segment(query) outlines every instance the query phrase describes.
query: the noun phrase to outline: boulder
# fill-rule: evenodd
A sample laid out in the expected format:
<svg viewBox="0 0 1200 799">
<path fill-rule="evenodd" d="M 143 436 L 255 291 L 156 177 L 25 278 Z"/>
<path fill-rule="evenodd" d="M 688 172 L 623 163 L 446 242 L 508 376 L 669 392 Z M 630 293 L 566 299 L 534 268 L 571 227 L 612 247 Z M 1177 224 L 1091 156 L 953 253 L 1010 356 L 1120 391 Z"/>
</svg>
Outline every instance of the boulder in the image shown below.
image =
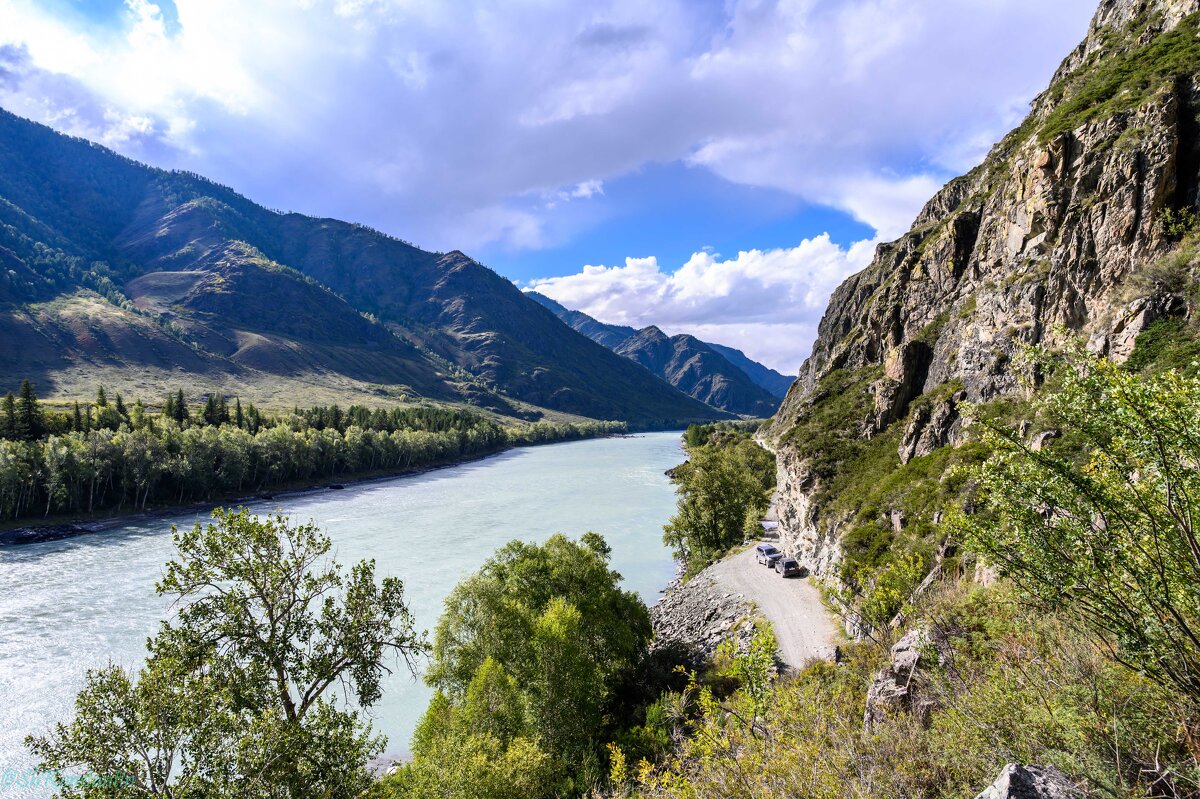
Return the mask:
<svg viewBox="0 0 1200 799">
<path fill-rule="evenodd" d="M 1003 769 L 997 779 L 982 792 L 977 795 L 976 799 L 1082 799 L 1086 795 L 1070 779 L 1054 766 L 1008 764 Z"/>
<path fill-rule="evenodd" d="M 899 713 L 912 712 L 925 723 L 937 701 L 927 693 L 928 677 L 921 670 L 921 650 L 931 643 L 924 629 L 918 628 L 908 631 L 892 648 L 892 663 L 878 673 L 868 690 L 863 726 L 868 730 L 888 717 Z"/>
</svg>

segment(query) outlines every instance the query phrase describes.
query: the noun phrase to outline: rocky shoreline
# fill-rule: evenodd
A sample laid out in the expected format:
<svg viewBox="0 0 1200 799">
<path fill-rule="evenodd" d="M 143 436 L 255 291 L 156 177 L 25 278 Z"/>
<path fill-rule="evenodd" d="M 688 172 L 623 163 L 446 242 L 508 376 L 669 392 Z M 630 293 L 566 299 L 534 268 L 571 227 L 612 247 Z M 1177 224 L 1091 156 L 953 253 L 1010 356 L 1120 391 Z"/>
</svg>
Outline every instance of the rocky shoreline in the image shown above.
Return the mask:
<svg viewBox="0 0 1200 799">
<path fill-rule="evenodd" d="M 688 658 L 694 667 L 710 659 L 724 640 L 732 639 L 740 651 L 748 648 L 758 615 L 753 605 L 741 593 L 731 593 L 721 589 L 706 569 L 686 582 L 677 576 L 667 587 L 661 599 L 650 611 L 655 637 L 652 650 L 674 649 Z"/>
</svg>

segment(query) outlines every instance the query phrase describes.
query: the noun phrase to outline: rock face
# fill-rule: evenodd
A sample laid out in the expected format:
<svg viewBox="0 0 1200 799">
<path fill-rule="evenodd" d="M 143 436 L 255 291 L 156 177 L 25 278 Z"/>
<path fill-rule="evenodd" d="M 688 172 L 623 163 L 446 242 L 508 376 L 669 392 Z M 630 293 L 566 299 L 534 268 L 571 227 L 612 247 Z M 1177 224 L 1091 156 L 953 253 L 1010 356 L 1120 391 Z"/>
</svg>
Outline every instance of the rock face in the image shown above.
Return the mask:
<svg viewBox="0 0 1200 799">
<path fill-rule="evenodd" d="M 923 670 L 922 650 L 939 651 L 931 643 L 923 629 L 914 629 L 905 634 L 892 648 L 892 663 L 880 671 L 868 689 L 863 725 L 868 729 L 890 717 L 899 713 L 914 713 L 924 724 L 937 702 L 927 691 L 928 679 Z"/>
<path fill-rule="evenodd" d="M 1060 771 L 1052 766 L 1007 764 L 994 783 L 977 795 L 976 799 L 1083 799 L 1085 793 L 1079 789 Z"/>
<path fill-rule="evenodd" d="M 741 594 L 730 594 L 719 589 L 711 578 L 703 571 L 684 584 L 677 579 L 670 584 L 658 604 L 651 608 L 651 618 L 655 634 L 654 649 L 676 647 L 696 666 L 711 657 L 723 641 L 733 638 L 740 649 L 746 649 L 753 634 L 753 609 Z"/>
<path fill-rule="evenodd" d="M 880 245 L 870 266 L 845 281 L 833 294 L 813 348 L 768 434 L 779 453 L 781 542 L 815 573 L 826 574 L 839 561 L 844 519 L 827 518 L 818 502 L 820 483 L 788 440 L 788 432 L 826 397 L 821 382 L 834 373 L 878 374 L 869 387 L 874 404 L 862 409 L 861 436 L 872 436 L 909 416 L 910 404 L 923 395 L 946 398 L 915 408 L 899 441 L 901 463 L 957 441 L 960 403 L 1024 391 L 1014 357 L 1025 344 L 1058 346 L 1069 337 L 1085 339 L 1093 351 L 1119 359 L 1130 356 L 1136 335 L 1154 321 L 1184 312 L 1178 289 L 1150 267 L 1176 245 L 1163 214 L 1195 212 L 1200 181 L 1200 47 L 1196 44 L 1198 0 L 1103 0 L 1084 42 L 1066 58 L 1047 90 L 1036 99 L 1026 122 L 993 148 L 983 165 L 944 186 L 923 208 L 910 231 L 896 242 Z M 1124 70 L 1149 75 L 1138 86 L 1118 85 L 1095 97 L 1107 77 Z M 1178 47 L 1193 54 L 1179 62 L 1163 58 L 1163 51 Z"/>
</svg>

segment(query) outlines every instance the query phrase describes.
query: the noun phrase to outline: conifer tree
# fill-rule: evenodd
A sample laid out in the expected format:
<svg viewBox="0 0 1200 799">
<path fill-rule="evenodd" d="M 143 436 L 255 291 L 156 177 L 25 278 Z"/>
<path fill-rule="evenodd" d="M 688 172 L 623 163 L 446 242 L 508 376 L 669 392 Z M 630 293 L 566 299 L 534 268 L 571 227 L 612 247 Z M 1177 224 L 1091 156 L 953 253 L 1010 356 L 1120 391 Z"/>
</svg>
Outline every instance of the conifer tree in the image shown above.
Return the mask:
<svg viewBox="0 0 1200 799">
<path fill-rule="evenodd" d="M 175 395 L 169 393 L 167 396 L 162 409 L 161 414 L 164 418 L 175 419 L 177 418 L 175 407 Z"/>
<path fill-rule="evenodd" d="M 107 399 L 104 387 L 101 385 L 98 389 L 95 403 L 98 408 L 102 408 L 107 407 Z"/>
<path fill-rule="evenodd" d="M 5 397 L 3 403 L 3 410 L 0 414 L 0 438 L 11 439 L 16 438 L 16 411 L 15 398 L 12 392 L 8 392 Z"/>
<path fill-rule="evenodd" d="M 72 423 L 72 430 L 76 432 L 84 432 L 84 429 L 82 415 L 79 403 L 76 401 L 74 404 L 73 418 Z"/>
<path fill-rule="evenodd" d="M 15 428 L 15 438 L 30 441 L 39 439 L 45 432 L 44 418 L 33 387 L 30 381 L 26 378 L 22 383 L 16 403 Z"/>
<path fill-rule="evenodd" d="M 181 388 L 177 393 L 175 403 L 175 420 L 182 426 L 188 422 L 190 416 L 188 408 Z"/>
<path fill-rule="evenodd" d="M 244 428 L 245 422 L 243 411 L 240 401 L 240 397 L 235 399 L 235 422 L 238 428 Z"/>
<path fill-rule="evenodd" d="M 123 401 L 121 394 L 117 392 L 115 399 L 115 409 L 118 415 L 123 419 L 127 421 L 129 420 L 129 415 Z"/>
</svg>

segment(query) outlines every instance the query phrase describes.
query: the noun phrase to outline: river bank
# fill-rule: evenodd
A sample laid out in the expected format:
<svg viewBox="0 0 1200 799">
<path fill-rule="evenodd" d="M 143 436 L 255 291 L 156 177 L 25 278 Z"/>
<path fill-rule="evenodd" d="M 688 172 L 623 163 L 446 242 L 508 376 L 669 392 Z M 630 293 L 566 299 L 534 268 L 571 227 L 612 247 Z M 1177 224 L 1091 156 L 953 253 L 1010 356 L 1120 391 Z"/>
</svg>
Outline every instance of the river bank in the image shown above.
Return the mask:
<svg viewBox="0 0 1200 799">
<path fill-rule="evenodd" d="M 546 446 L 514 448 L 486 458 L 396 478 L 347 483 L 344 490 L 312 490 L 250 506 L 258 513 L 278 505 L 295 520 L 312 520 L 333 538 L 335 559 L 344 564 L 374 558 L 378 575 L 399 577 L 418 630 L 433 630 L 443 611 L 446 596 L 496 550 L 515 539 L 540 543 L 556 532 L 576 539 L 590 530 L 603 534 L 612 549 L 612 567 L 624 576 L 624 585 L 650 605 L 676 573 L 671 553 L 662 542 L 661 526 L 674 509 L 676 492 L 662 472 L 680 461 L 679 432 L 598 438 Z M 202 517 L 195 511 L 182 511 L 105 530 L 104 534 L 4 549 L 0 554 L 0 628 L 6 635 L 0 654 L 0 695 L 6 699 L 6 712 L 0 720 L 0 770 L 33 766 L 22 742 L 26 734 L 47 732 L 55 722 L 69 718 L 86 669 L 112 663 L 135 669 L 145 658 L 145 640 L 170 611 L 168 601 L 154 593 L 165 563 L 176 555 L 169 526 L 187 527 Z M 369 715 L 376 732 L 390 739 L 382 757 L 400 760 L 408 750 L 410 737 L 433 692 L 396 663 L 384 682 L 384 697 Z M 2 799 L 42 799 L 46 794 L 17 792 Z"/>
<path fill-rule="evenodd" d="M 131 511 L 98 511 L 92 514 L 51 514 L 33 525 L 27 520 L 11 520 L 0 522 L 0 548 L 28 545 L 100 533 L 122 527 L 189 513 L 209 514 L 216 507 L 288 500 L 406 477 L 412 477 L 492 458 L 514 450 L 606 438 L 633 438 L 643 434 L 615 433 L 562 440 L 551 440 L 506 446 L 491 451 L 471 454 L 441 463 L 398 469 L 386 469 L 294 481 L 250 494 L 236 492 L 196 502 L 157 504 L 148 509 Z"/>
</svg>

